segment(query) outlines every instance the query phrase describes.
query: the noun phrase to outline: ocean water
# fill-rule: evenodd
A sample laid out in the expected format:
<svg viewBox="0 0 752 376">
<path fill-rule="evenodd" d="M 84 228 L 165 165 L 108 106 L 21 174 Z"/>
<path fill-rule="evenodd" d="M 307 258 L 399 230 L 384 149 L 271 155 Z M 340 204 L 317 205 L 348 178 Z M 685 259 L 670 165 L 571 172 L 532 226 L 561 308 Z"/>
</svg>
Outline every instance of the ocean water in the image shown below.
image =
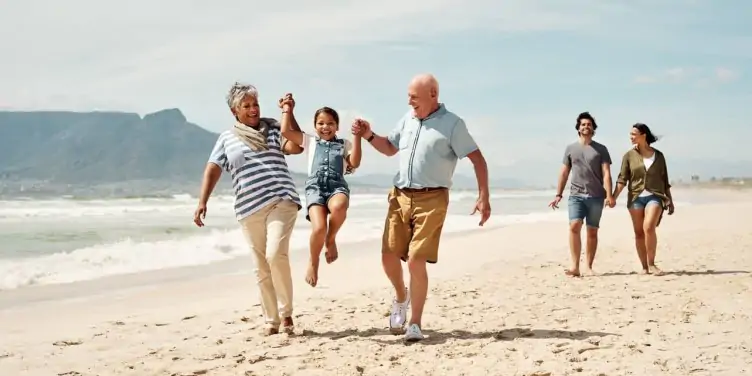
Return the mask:
<svg viewBox="0 0 752 376">
<path fill-rule="evenodd" d="M 147 198 L 96 200 L 77 200 L 69 199 L 0 201 L 0 290 L 16 289 L 24 286 L 54 284 L 97 279 L 106 276 L 212 263 L 250 254 L 232 210 L 233 198 L 228 196 L 213 197 L 209 202 L 205 228 L 198 228 L 191 222 L 197 199 L 184 194 L 164 199 Z M 533 191 L 494 191 L 491 196 L 493 214 L 486 227 L 506 226 L 517 223 L 547 221 L 566 221 L 566 203 L 556 212 L 546 207 L 554 191 Z M 387 206 L 385 189 L 383 193 L 353 193 L 347 221 L 338 236 L 341 253 L 348 243 L 380 238 Z M 469 216 L 478 193 L 453 191 L 444 233 L 451 233 L 477 229 L 479 215 Z M 306 255 L 310 227 L 301 209 L 290 244 L 294 254 Z"/>
</svg>

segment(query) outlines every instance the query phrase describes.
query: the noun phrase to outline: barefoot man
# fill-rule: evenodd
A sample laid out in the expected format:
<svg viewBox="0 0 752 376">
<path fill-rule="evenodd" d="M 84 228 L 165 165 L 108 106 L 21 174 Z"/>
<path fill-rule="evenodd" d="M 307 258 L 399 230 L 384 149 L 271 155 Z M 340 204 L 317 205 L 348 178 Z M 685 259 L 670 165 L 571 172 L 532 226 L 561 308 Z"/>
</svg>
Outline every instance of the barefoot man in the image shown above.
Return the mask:
<svg viewBox="0 0 752 376">
<path fill-rule="evenodd" d="M 580 277 L 581 237 L 580 235 L 584 219 L 587 229 L 586 274 L 591 275 L 595 274 L 592 268 L 597 248 L 599 224 L 604 206 L 614 207 L 615 201 L 612 196 L 612 181 L 610 166 L 612 162 L 607 148 L 603 145 L 592 140 L 597 126 L 595 119 L 587 112 L 583 112 L 578 117 L 575 127 L 579 136 L 579 140 L 567 146 L 564 153 L 563 164 L 559 177 L 555 199 L 548 206 L 557 209 L 571 170 L 572 176 L 568 201 L 569 219 L 569 240 L 571 259 L 571 266 L 565 273 L 570 276 Z"/>
<path fill-rule="evenodd" d="M 462 119 L 448 110 L 438 101 L 439 87 L 434 75 L 424 74 L 415 77 L 410 83 L 408 89 L 409 105 L 413 108 L 398 123 L 387 137 L 374 134 L 369 123 L 360 119 L 354 122 L 352 132 L 366 140 L 378 151 L 387 156 L 399 155 L 399 169 L 393 181 L 394 186 L 388 196 L 389 207 L 382 240 L 382 263 L 385 273 L 396 290 L 390 317 L 390 330 L 396 334 L 405 332 L 408 305 L 412 302 L 412 311 L 405 337 L 408 342 L 422 340 L 421 321 L 428 288 L 427 263 L 437 263 L 440 237 L 449 201 L 449 190 L 458 159 L 467 157 L 473 164 L 480 193 L 472 213 L 481 212 L 480 227 L 486 222 L 490 215 L 488 172 L 485 159 Z M 407 262 L 410 275 L 410 289 L 406 290 L 400 259 Z"/>
</svg>

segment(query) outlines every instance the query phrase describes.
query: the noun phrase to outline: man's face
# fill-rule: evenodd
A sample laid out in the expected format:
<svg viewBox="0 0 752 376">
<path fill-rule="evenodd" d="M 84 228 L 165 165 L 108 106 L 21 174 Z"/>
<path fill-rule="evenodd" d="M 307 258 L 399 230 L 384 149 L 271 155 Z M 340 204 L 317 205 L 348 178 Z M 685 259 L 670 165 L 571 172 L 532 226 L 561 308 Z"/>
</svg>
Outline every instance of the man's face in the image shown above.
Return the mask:
<svg viewBox="0 0 752 376">
<path fill-rule="evenodd" d="M 431 91 L 429 85 L 411 84 L 408 88 L 408 103 L 413 109 L 414 115 L 420 119 L 427 117 L 435 108 L 437 101 L 436 96 Z"/>
<path fill-rule="evenodd" d="M 593 135 L 593 124 L 591 120 L 589 119 L 582 119 L 579 124 L 579 128 L 578 130 L 581 135 L 585 136 L 589 136 Z"/>
</svg>

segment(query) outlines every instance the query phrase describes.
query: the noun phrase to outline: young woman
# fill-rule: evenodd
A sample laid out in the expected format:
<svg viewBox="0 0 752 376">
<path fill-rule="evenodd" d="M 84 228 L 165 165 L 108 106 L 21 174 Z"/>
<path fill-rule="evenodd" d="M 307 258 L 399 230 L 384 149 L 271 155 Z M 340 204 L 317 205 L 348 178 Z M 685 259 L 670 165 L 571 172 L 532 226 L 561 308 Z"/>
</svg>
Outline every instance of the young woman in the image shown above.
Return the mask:
<svg viewBox="0 0 752 376">
<path fill-rule="evenodd" d="M 652 147 L 657 138 L 646 124 L 638 123 L 633 125 L 630 134 L 630 138 L 634 147 L 623 155 L 621 167 L 613 195 L 615 201 L 626 185 L 628 189 L 627 206 L 632 219 L 635 236 L 635 245 L 642 267 L 643 273 L 657 275 L 664 274 L 655 264 L 657 245 L 657 238 L 656 229 L 661 220 L 664 210 L 668 210 L 668 215 L 672 215 L 674 211 L 674 205 L 672 199 L 666 161 L 662 152 Z"/>
</svg>

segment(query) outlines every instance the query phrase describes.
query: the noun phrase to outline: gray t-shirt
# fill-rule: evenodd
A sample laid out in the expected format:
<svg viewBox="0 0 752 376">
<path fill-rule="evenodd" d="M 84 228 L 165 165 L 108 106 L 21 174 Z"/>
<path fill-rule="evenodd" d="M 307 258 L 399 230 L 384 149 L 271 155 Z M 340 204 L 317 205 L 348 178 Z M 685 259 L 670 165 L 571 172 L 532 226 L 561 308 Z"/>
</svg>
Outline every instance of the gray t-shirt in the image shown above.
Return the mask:
<svg viewBox="0 0 752 376">
<path fill-rule="evenodd" d="M 607 148 L 603 145 L 592 140 L 589 145 L 584 145 L 579 142 L 572 143 L 566 147 L 563 159 L 563 163 L 570 168 L 570 196 L 605 198 L 606 194 L 603 184 L 604 179 L 603 175 L 602 164 L 612 164 L 611 158 Z"/>
</svg>

